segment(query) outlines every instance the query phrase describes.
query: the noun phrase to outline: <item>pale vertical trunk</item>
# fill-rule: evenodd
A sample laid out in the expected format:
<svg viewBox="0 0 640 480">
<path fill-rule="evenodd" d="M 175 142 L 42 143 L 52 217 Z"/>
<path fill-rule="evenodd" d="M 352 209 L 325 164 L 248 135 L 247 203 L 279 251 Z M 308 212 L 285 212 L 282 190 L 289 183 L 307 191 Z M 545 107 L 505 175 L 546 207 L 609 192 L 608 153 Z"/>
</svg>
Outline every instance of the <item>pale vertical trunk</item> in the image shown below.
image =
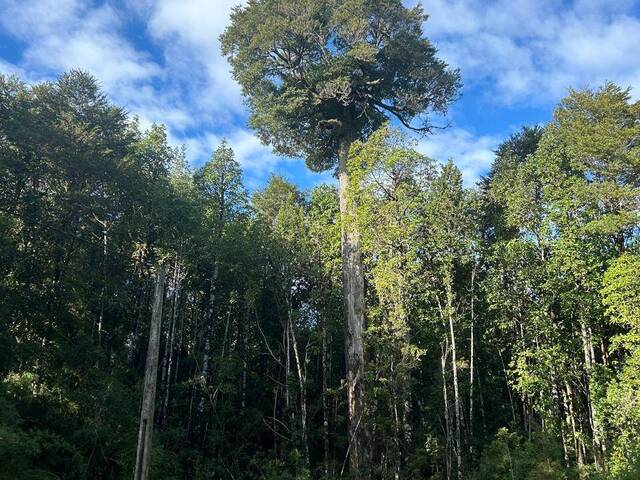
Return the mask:
<svg viewBox="0 0 640 480">
<path fill-rule="evenodd" d="M 277 427 L 277 416 L 278 394 L 279 390 L 277 384 L 274 388 L 274 392 L 273 399 L 274 397 L 273 406 L 273 421 L 272 425 L 273 437 L 273 449 L 276 460 L 278 456 L 277 451 L 278 440 Z"/>
<path fill-rule="evenodd" d="M 483 439 L 487 438 L 487 433 L 486 420 L 484 404 L 484 398 L 482 388 L 481 378 L 479 373 L 479 369 L 476 369 L 477 380 L 478 386 L 478 395 L 480 403 L 480 413 L 482 422 L 483 432 Z"/>
<path fill-rule="evenodd" d="M 215 304 L 215 293 L 218 274 L 218 264 L 215 260 L 213 271 L 210 280 L 210 287 L 208 305 L 204 325 L 204 337 L 203 362 L 200 381 L 201 381 L 202 391 L 198 407 L 199 421 L 203 421 L 202 417 L 205 409 L 205 401 L 208 394 L 208 387 L 209 367 L 211 352 L 211 336 Z"/>
<path fill-rule="evenodd" d="M 179 295 L 180 281 L 179 277 L 180 273 L 180 265 L 177 257 L 174 265 L 171 322 L 167 334 L 163 363 L 164 367 L 162 373 L 162 380 L 164 396 L 162 406 L 162 424 L 166 423 L 168 412 L 173 361 L 176 328 L 177 310 Z"/>
<path fill-rule="evenodd" d="M 576 417 L 574 405 L 574 394 L 573 389 L 570 383 L 566 382 L 565 386 L 567 394 L 570 417 L 571 425 L 574 438 L 574 447 L 576 451 L 576 461 L 579 466 L 583 465 L 585 461 L 585 445 L 584 445 L 582 432 L 578 422 L 576 421 Z"/>
<path fill-rule="evenodd" d="M 322 431 L 323 439 L 323 464 L 325 477 L 329 478 L 329 416 L 327 400 L 328 382 L 328 366 L 327 343 L 327 335 L 326 318 L 323 317 L 322 324 L 322 350 L 321 354 L 322 358 L 322 397 L 323 419 L 323 427 Z"/>
<path fill-rule="evenodd" d="M 343 291 L 344 304 L 346 315 L 346 335 L 345 342 L 347 399 L 349 419 L 349 459 L 352 478 L 358 480 L 366 477 L 366 471 L 369 458 L 369 448 L 366 432 L 366 425 L 363 421 L 365 397 L 364 372 L 365 363 L 363 335 L 365 319 L 364 292 L 364 277 L 359 235 L 348 222 L 349 210 L 347 195 L 349 176 L 347 167 L 351 138 L 345 135 L 340 142 L 338 175 L 339 179 L 339 194 L 342 223 L 342 234 L 341 239 L 342 249 Z"/>
<path fill-rule="evenodd" d="M 247 332 L 245 327 L 243 324 L 241 336 L 242 340 L 242 366 L 241 389 L 241 408 L 243 412 L 247 404 L 246 403 L 247 376 Z"/>
<path fill-rule="evenodd" d="M 394 448 L 389 455 L 390 459 L 393 463 L 394 473 L 394 478 L 397 480 L 400 474 L 402 454 L 401 450 L 402 442 L 401 433 L 402 429 L 397 400 L 402 398 L 401 394 L 394 388 L 390 401 L 390 406 L 392 415 L 394 422 Z M 392 379 L 396 376 L 393 357 L 390 363 L 390 371 Z M 386 478 L 384 474 L 382 478 Z"/>
<path fill-rule="evenodd" d="M 404 397 L 403 412 L 403 426 L 404 430 L 403 441 L 403 455 L 402 459 L 405 469 L 409 459 L 409 453 L 412 445 L 413 433 L 411 421 L 411 402 L 410 391 L 407 386 Z"/>
<path fill-rule="evenodd" d="M 584 462 L 582 455 L 582 451 L 578 434 L 573 406 L 573 392 L 569 383 L 567 381 L 563 390 L 563 399 L 566 415 L 566 422 L 571 430 L 573 447 L 575 453 L 577 466 L 582 466 Z"/>
<path fill-rule="evenodd" d="M 102 267 L 102 287 L 100 297 L 100 311 L 97 330 L 98 330 L 98 343 L 102 344 L 102 336 L 104 317 L 106 292 L 107 274 L 107 265 L 108 243 L 108 236 L 107 221 L 99 221 L 100 225 L 103 227 L 102 234 L 102 248 L 103 252 Z"/>
<path fill-rule="evenodd" d="M 463 470 L 461 427 L 461 422 L 462 410 L 459 391 L 457 358 L 456 349 L 456 343 L 454 325 L 454 301 L 452 285 L 452 275 L 449 270 L 447 277 L 447 312 L 450 338 L 452 371 L 453 377 L 454 404 L 455 416 L 455 433 L 456 455 L 457 476 L 458 480 L 462 480 Z"/>
<path fill-rule="evenodd" d="M 569 457 L 569 441 L 567 431 L 567 427 L 569 426 L 568 417 L 568 411 L 567 407 L 566 396 L 563 389 L 562 396 L 558 384 L 555 368 L 552 368 L 551 373 L 551 387 L 553 403 L 557 409 L 557 413 L 560 419 L 560 429 L 563 451 L 563 458 L 566 466 L 570 464 Z"/>
<path fill-rule="evenodd" d="M 289 324 L 287 321 L 283 334 L 283 341 L 285 352 L 285 383 L 284 381 L 285 389 L 285 408 L 288 412 L 290 409 L 290 395 L 289 391 L 290 365 L 290 341 L 289 328 Z"/>
<path fill-rule="evenodd" d="M 473 449 L 474 427 L 474 373 L 475 343 L 474 333 L 475 325 L 475 281 L 476 265 L 474 261 L 471 273 L 471 291 L 470 308 L 471 312 L 470 337 L 470 362 L 469 385 L 469 452 L 472 460 L 474 453 Z"/>
<path fill-rule="evenodd" d="M 159 353 L 160 333 L 164 292 L 165 270 L 164 266 L 161 262 L 158 267 L 155 290 L 146 363 L 142 406 L 141 411 L 134 480 L 146 480 L 148 476 L 152 446 L 152 437 L 154 421 L 156 387 Z"/>
<path fill-rule="evenodd" d="M 445 342 L 441 347 L 441 369 L 443 393 L 444 415 L 445 419 L 446 439 L 445 459 L 446 475 L 447 480 L 451 479 L 451 443 L 452 445 L 451 436 L 451 422 L 449 412 L 449 406 L 446 373 L 446 365 L 448 354 L 448 340 L 445 340 Z"/>
<path fill-rule="evenodd" d="M 599 423 L 592 398 L 591 374 L 594 361 L 594 352 L 590 329 L 582 321 L 581 326 L 581 337 L 583 346 L 585 365 L 586 387 L 587 404 L 588 408 L 589 422 L 592 432 L 592 440 L 594 452 L 594 460 L 597 469 L 604 469 L 604 454 L 605 450 L 600 429 Z"/>
<path fill-rule="evenodd" d="M 309 464 L 309 451 L 307 427 L 307 414 L 306 381 L 305 367 L 301 361 L 294 328 L 291 309 L 289 307 L 289 313 L 288 317 L 289 323 L 289 330 L 291 337 L 291 343 L 293 347 L 294 357 L 295 361 L 299 387 L 300 401 L 301 433 L 305 463 L 308 468 Z"/>
</svg>

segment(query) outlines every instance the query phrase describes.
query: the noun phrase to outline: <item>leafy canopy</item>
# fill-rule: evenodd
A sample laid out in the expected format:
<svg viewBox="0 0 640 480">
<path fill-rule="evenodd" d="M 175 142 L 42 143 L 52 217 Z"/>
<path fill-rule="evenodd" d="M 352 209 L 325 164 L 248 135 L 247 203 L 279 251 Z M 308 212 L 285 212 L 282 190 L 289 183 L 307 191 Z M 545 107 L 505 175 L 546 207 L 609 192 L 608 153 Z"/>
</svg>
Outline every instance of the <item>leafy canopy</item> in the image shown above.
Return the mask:
<svg viewBox="0 0 640 480">
<path fill-rule="evenodd" d="M 231 17 L 231 23 L 221 37 L 222 49 L 232 65 L 234 76 L 241 85 L 251 112 L 250 124 L 265 143 L 271 144 L 278 153 L 291 156 L 304 155 L 311 169 L 320 170 L 329 168 L 335 163 L 340 140 L 364 139 L 392 116 L 406 127 L 427 133 L 434 127 L 426 115 L 431 112 L 446 113 L 449 104 L 456 96 L 461 83 L 459 73 L 437 57 L 437 49 L 423 36 L 422 25 L 427 17 L 420 6 L 408 9 L 398 0 L 250 0 L 246 6 L 236 8 Z"/>
</svg>

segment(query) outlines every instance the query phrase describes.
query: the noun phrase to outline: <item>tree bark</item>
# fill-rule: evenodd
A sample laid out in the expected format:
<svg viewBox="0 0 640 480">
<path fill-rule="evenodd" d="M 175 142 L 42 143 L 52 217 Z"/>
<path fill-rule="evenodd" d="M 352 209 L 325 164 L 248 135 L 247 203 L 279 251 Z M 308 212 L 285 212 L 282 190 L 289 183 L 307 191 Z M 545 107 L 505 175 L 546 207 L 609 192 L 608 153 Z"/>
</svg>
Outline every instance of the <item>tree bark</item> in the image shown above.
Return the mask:
<svg viewBox="0 0 640 480">
<path fill-rule="evenodd" d="M 341 233 L 342 255 L 343 295 L 346 317 L 346 328 L 345 349 L 347 397 L 349 421 L 349 460 L 351 473 L 353 480 L 359 480 L 367 477 L 366 471 L 368 463 L 369 449 L 366 432 L 366 425 L 363 421 L 365 398 L 364 371 L 365 362 L 363 338 L 364 324 L 364 277 L 359 235 L 347 222 L 349 211 L 347 192 L 349 177 L 347 166 L 351 140 L 351 136 L 344 136 L 340 141 L 338 174 L 339 180 L 339 195 L 342 224 Z"/>
<path fill-rule="evenodd" d="M 161 262 L 158 266 L 156 281 L 148 348 L 147 353 L 144 387 L 139 430 L 134 480 L 146 480 L 148 476 L 152 446 L 152 437 L 154 421 L 156 386 L 159 354 L 160 332 L 164 295 L 165 267 Z"/>
<path fill-rule="evenodd" d="M 322 324 L 322 398 L 323 420 L 323 427 L 322 431 L 323 441 L 323 459 L 324 475 L 327 479 L 329 476 L 329 420 L 328 403 L 327 399 L 328 395 L 328 359 L 327 350 L 328 346 L 326 318 L 323 315 Z"/>
<path fill-rule="evenodd" d="M 474 261 L 471 273 L 471 297 L 470 301 L 471 311 L 470 340 L 470 362 L 469 385 L 469 447 L 470 461 L 473 461 L 474 449 L 473 450 L 474 436 L 474 369 L 475 347 L 475 330 L 475 281 L 476 265 Z"/>
<path fill-rule="evenodd" d="M 449 407 L 446 372 L 446 363 L 448 355 L 448 338 L 445 338 L 445 342 L 441 346 L 441 369 L 443 392 L 444 415 L 445 419 L 446 439 L 445 459 L 446 475 L 447 480 L 451 479 L 451 424 L 449 412 Z"/>
<path fill-rule="evenodd" d="M 301 437 L 304 455 L 305 464 L 308 468 L 310 464 L 309 457 L 309 450 L 307 426 L 307 409 L 306 386 L 306 368 L 301 360 L 297 343 L 297 340 L 293 324 L 291 307 L 289 307 L 288 319 L 289 325 L 289 330 L 291 337 L 291 343 L 293 348 L 299 387 L 300 403 Z"/>
<path fill-rule="evenodd" d="M 591 376 L 593 366 L 595 362 L 595 358 L 590 328 L 583 322 L 581 322 L 581 338 L 583 346 L 585 365 L 586 389 L 586 398 L 587 402 L 589 423 L 592 431 L 592 441 L 594 453 L 594 459 L 597 470 L 604 470 L 605 447 L 602 438 L 601 430 L 595 409 L 597 409 L 592 399 L 592 380 Z"/>
<path fill-rule="evenodd" d="M 180 283 L 180 265 L 177 255 L 174 266 L 172 288 L 173 286 L 172 299 L 171 321 L 166 336 L 163 363 L 162 378 L 163 398 L 161 411 L 162 415 L 160 424 L 164 425 L 167 419 L 169 406 L 171 379 L 173 362 L 176 327 L 177 312 Z"/>
<path fill-rule="evenodd" d="M 451 347 L 451 357 L 453 381 L 455 420 L 455 433 L 456 455 L 457 476 L 458 480 L 462 479 L 463 471 L 462 448 L 461 432 L 462 410 L 459 391 L 456 348 L 453 313 L 454 314 L 452 282 L 452 278 L 449 278 L 447 289 L 447 309 Z"/>
<path fill-rule="evenodd" d="M 211 353 L 211 338 L 213 326 L 216 295 L 216 285 L 218 274 L 218 263 L 216 259 L 210 279 L 210 289 L 207 309 L 203 327 L 204 336 L 203 361 L 200 381 L 202 390 L 198 406 L 198 425 L 201 433 L 204 431 L 203 424 L 208 423 L 204 418 L 206 397 L 208 396 L 208 390 L 209 368 Z"/>
</svg>

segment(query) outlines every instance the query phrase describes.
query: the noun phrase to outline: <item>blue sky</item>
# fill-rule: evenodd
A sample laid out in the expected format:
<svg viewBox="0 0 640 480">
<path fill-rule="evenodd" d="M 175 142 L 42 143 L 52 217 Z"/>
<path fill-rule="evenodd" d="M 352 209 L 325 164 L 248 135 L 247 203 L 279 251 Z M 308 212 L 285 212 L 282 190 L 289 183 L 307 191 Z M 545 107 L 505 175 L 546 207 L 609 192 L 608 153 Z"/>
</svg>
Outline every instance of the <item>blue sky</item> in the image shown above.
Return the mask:
<svg viewBox="0 0 640 480">
<path fill-rule="evenodd" d="M 113 101 L 140 117 L 143 126 L 155 122 L 167 124 L 172 144 L 186 146 L 188 159 L 195 167 L 205 161 L 223 137 L 229 140 L 244 171 L 247 185 L 251 188 L 262 186 L 272 172 L 281 174 L 305 188 L 331 179 L 331 173 L 316 174 L 307 170 L 302 160 L 277 157 L 246 128 L 247 115 L 238 85 L 232 79 L 227 62 L 220 56 L 218 38 L 228 21 L 230 9 L 243 0 L 0 0 L 0 72 L 16 74 L 28 82 L 51 79 L 71 67 L 92 71 Z M 607 80 L 631 87 L 634 100 L 640 98 L 640 0 L 424 0 L 422 4 L 430 17 L 423 29 L 451 65 L 461 69 L 464 85 L 462 96 L 449 112 L 450 128 L 417 142 L 420 150 L 438 160 L 454 159 L 464 173 L 466 184 L 471 184 L 489 168 L 496 145 L 523 125 L 547 122 L 557 101 L 564 96 L 568 87 L 597 86 Z"/>
</svg>

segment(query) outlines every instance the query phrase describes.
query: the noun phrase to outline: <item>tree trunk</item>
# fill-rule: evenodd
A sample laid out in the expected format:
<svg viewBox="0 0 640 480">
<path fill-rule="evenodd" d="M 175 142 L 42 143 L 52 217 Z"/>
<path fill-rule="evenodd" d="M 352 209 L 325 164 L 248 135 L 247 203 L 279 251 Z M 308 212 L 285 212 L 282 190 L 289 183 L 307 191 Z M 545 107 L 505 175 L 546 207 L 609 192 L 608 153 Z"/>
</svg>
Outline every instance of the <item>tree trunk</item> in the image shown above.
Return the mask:
<svg viewBox="0 0 640 480">
<path fill-rule="evenodd" d="M 203 327 L 205 339 L 204 338 L 203 361 L 201 375 L 200 379 L 202 390 L 198 406 L 198 424 L 202 434 L 203 431 L 202 424 L 207 423 L 204 417 L 206 397 L 208 396 L 208 388 L 209 366 L 211 354 L 211 334 L 213 326 L 215 302 L 216 285 L 218 274 L 218 263 L 216 259 L 210 279 L 210 287 L 207 311 Z"/>
<path fill-rule="evenodd" d="M 338 175 L 339 179 L 339 194 L 342 223 L 341 241 L 342 247 L 343 296 L 346 315 L 346 335 L 345 342 L 346 378 L 349 424 L 349 458 L 351 474 L 354 480 L 359 480 L 367 477 L 366 471 L 368 463 L 369 449 L 366 432 L 366 426 L 363 421 L 365 398 L 364 369 L 365 363 L 363 338 L 364 322 L 364 277 L 359 235 L 347 222 L 349 211 L 347 192 L 349 181 L 347 166 L 351 138 L 345 135 L 340 142 Z"/>
<path fill-rule="evenodd" d="M 167 332 L 164 355 L 163 362 L 162 378 L 163 392 L 164 393 L 161 411 L 162 413 L 161 424 L 165 424 L 167 419 L 170 394 L 171 378 L 172 373 L 174 349 L 176 329 L 177 309 L 178 305 L 180 282 L 180 266 L 177 255 L 176 257 L 173 275 L 173 287 L 172 302 L 171 321 Z"/>
<path fill-rule="evenodd" d="M 585 363 L 586 390 L 587 404 L 588 408 L 589 422 L 592 432 L 592 439 L 595 465 L 598 470 L 604 469 L 604 463 L 605 449 L 595 408 L 596 408 L 592 399 L 592 381 L 591 377 L 593 365 L 595 361 L 594 352 L 590 328 L 588 328 L 583 321 L 581 324 L 581 336 L 583 347 Z"/>
<path fill-rule="evenodd" d="M 451 311 L 449 311 L 449 331 L 451 335 L 451 366 L 453 374 L 453 403 L 456 415 L 456 463 L 458 480 L 462 480 L 462 439 L 461 437 L 462 407 L 460 403 L 460 393 L 458 385 L 458 369 L 456 353 L 456 337 L 453 328 L 453 315 Z"/>
<path fill-rule="evenodd" d="M 462 411 L 459 390 L 457 364 L 456 348 L 453 313 L 453 293 L 450 282 L 447 289 L 447 305 L 449 328 L 451 347 L 451 357 L 453 380 L 454 401 L 455 419 L 455 433 L 456 455 L 457 476 L 458 480 L 462 480 L 463 470 L 462 452 L 461 429 L 461 413 Z"/>
<path fill-rule="evenodd" d="M 470 461 L 473 461 L 474 449 L 473 451 L 474 433 L 474 368 L 475 346 L 474 330 L 475 326 L 475 280 L 476 266 L 475 261 L 471 273 L 471 297 L 470 301 L 471 305 L 470 346 L 470 362 L 469 385 L 469 447 Z"/>
<path fill-rule="evenodd" d="M 446 439 L 445 457 L 446 477 L 447 480 L 451 479 L 451 424 L 449 412 L 449 406 L 446 373 L 446 363 L 448 355 L 448 339 L 445 339 L 445 343 L 441 344 L 441 369 L 443 392 L 444 415 L 445 419 Z"/>
<path fill-rule="evenodd" d="M 323 315 L 322 324 L 322 398 L 323 420 L 323 427 L 322 431 L 323 441 L 323 458 L 324 476 L 329 479 L 329 417 L 327 397 L 328 395 L 328 362 L 327 347 L 328 349 L 326 319 Z"/>
<path fill-rule="evenodd" d="M 293 348 L 298 378 L 300 401 L 301 433 L 305 464 L 309 468 L 309 451 L 307 425 L 307 410 L 306 387 L 306 379 L 305 366 L 302 362 L 300 357 L 295 333 L 293 324 L 291 308 L 289 306 L 288 322 L 289 320 L 289 330 L 291 337 L 291 341 Z"/>
<path fill-rule="evenodd" d="M 164 265 L 160 263 L 158 267 L 155 290 L 146 363 L 143 397 L 140 421 L 134 480 L 146 480 L 148 476 L 152 446 L 152 437 L 154 420 L 156 387 L 159 353 L 160 333 L 164 293 L 165 271 Z"/>
</svg>

